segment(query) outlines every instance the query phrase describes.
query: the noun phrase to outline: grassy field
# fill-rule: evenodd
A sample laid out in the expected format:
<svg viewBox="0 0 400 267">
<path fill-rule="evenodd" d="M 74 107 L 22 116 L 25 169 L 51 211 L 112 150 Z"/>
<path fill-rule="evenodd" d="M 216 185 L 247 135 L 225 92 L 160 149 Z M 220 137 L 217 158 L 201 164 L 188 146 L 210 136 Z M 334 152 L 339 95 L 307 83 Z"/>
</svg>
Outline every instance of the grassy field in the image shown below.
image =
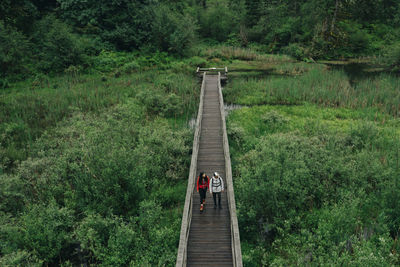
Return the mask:
<svg viewBox="0 0 400 267">
<path fill-rule="evenodd" d="M 256 59 L 252 61 L 232 61 L 230 80 L 224 90 L 225 102 L 239 104 L 239 108 L 228 113 L 227 124 L 232 159 L 235 190 L 244 264 L 248 266 L 335 265 L 368 265 L 391 266 L 400 264 L 398 239 L 400 227 L 400 181 L 400 125 L 399 114 L 400 78 L 387 74 L 382 74 L 353 83 L 343 71 L 330 69 L 326 65 L 290 62 L 286 60 L 270 63 Z"/>
<path fill-rule="evenodd" d="M 196 77 L 186 71 L 189 63 L 178 63 L 178 69 L 153 66 L 122 73 L 110 67 L 110 71 L 90 74 L 67 74 L 56 77 L 43 77 L 19 83 L 1 91 L 0 106 L 0 144 L 0 266 L 36 266 L 49 265 L 72 266 L 83 264 L 109 266 L 171 266 L 175 264 L 183 204 L 185 197 L 193 133 L 188 124 L 189 120 L 196 115 L 200 86 Z"/>
<path fill-rule="evenodd" d="M 286 56 L 266 55 L 253 50 L 220 46 L 211 48 L 200 47 L 195 57 L 179 60 L 160 55 L 144 58 L 124 53 L 103 53 L 96 60 L 96 69 L 83 73 L 75 69 L 68 70 L 64 75 L 53 77 L 43 75 L 15 84 L 0 92 L 0 265 L 52 265 L 71 266 L 81 264 L 111 266 L 174 266 L 191 152 L 192 132 L 188 122 L 196 115 L 200 85 L 193 72 L 196 66 L 229 67 L 229 81 L 224 90 L 225 101 L 239 105 L 240 109 L 231 111 L 227 119 L 244 261 L 246 266 L 319 265 L 399 265 L 400 189 L 400 162 L 399 78 L 385 73 L 356 81 L 350 80 L 345 71 L 333 69 L 323 64 L 299 63 Z"/>
<path fill-rule="evenodd" d="M 227 102 L 245 105 L 256 105 L 271 104 L 288 105 L 301 104 L 307 102 L 330 107 L 341 107 L 356 108 L 377 107 L 382 112 L 388 113 L 396 116 L 400 116 L 400 79 L 388 74 L 382 74 L 376 77 L 363 80 L 354 85 L 350 84 L 346 74 L 342 71 L 338 70 L 330 70 L 326 65 L 318 64 L 294 63 L 284 63 L 272 68 L 270 72 L 273 75 L 266 75 L 265 78 L 253 77 L 236 77 L 224 93 L 225 98 Z"/>
</svg>

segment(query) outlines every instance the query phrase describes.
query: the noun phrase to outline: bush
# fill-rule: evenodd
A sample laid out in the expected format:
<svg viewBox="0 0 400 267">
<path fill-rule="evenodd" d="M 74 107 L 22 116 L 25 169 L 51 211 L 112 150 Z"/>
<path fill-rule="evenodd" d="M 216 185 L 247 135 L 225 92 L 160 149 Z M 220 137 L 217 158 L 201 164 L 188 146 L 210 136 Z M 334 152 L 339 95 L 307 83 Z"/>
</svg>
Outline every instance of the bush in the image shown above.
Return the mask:
<svg viewBox="0 0 400 267">
<path fill-rule="evenodd" d="M 205 38 L 211 38 L 220 42 L 226 42 L 233 32 L 238 32 L 238 28 L 239 24 L 237 20 L 237 14 L 234 14 L 226 2 L 220 1 L 221 2 L 210 3 L 206 10 L 202 10 L 199 16 L 200 34 Z"/>
<path fill-rule="evenodd" d="M 86 48 L 82 39 L 82 38 L 72 33 L 70 26 L 60 21 L 50 14 L 49 16 L 43 18 L 35 24 L 35 31 L 33 35 L 33 41 L 36 45 L 38 59 L 40 62 L 37 67 L 41 71 L 57 73 L 62 71 L 72 65 L 76 66 L 84 63 L 84 53 Z"/>
<path fill-rule="evenodd" d="M 31 61 L 31 53 L 30 44 L 25 36 L 16 29 L 9 26 L 5 26 L 0 20 L 0 87 L 7 87 L 8 85 L 7 79 L 4 78 L 13 75 L 23 75 L 20 78 L 29 73 L 29 65 Z"/>
<path fill-rule="evenodd" d="M 167 5 L 161 5 L 155 9 L 152 27 L 152 38 L 155 44 L 155 47 L 160 49 L 162 51 L 170 52 L 181 56 L 189 54 L 195 40 L 197 27 L 196 28 L 196 23 L 190 15 L 184 15 L 172 10 Z"/>
<path fill-rule="evenodd" d="M 64 248 L 69 245 L 71 238 L 70 233 L 74 220 L 71 211 L 65 208 L 59 208 L 54 205 L 45 206 L 37 205 L 38 206 L 33 206 L 26 212 L 22 216 L 22 227 L 25 232 L 23 239 L 24 241 L 24 246 L 36 252 L 40 258 L 48 262 L 57 259 L 62 253 Z"/>
<path fill-rule="evenodd" d="M 190 156 L 192 133 L 187 126 L 187 121 L 197 109 L 196 80 L 191 76 L 174 73 L 155 71 L 146 71 L 117 79 L 109 78 L 110 82 L 100 82 L 100 76 L 88 77 L 75 76 L 73 66 L 64 87 L 22 91 L 17 94 L 13 91 L 4 100 L 6 121 L 0 127 L 1 153 L 12 147 L 16 151 L 26 153 L 25 158 L 0 175 L 0 261 L 3 265 L 25 263 L 69 266 L 83 264 L 114 266 L 128 265 L 169 266 L 175 262 L 182 208 L 185 194 Z M 162 109 L 154 113 L 146 112 L 156 108 L 152 102 L 147 103 L 139 96 L 148 92 L 159 97 Z M 111 59 L 113 64 L 134 62 L 123 53 L 103 56 Z M 2 154 L 1 168 L 10 161 L 10 154 Z M 153 56 L 153 60 L 169 60 L 161 53 Z M 44 87 L 55 82 L 51 78 L 44 82 Z M 34 135 L 34 142 L 25 140 Z M 69 82 L 71 75 L 76 79 L 73 83 Z M 62 84 L 66 80 L 60 79 L 56 84 Z M 102 106 L 99 99 L 105 102 L 106 106 Z"/>
<path fill-rule="evenodd" d="M 399 42 L 385 48 L 383 52 L 384 53 L 382 62 L 384 63 L 391 66 L 394 70 L 399 71 L 400 69 L 400 42 Z"/>
<path fill-rule="evenodd" d="M 192 57 L 187 60 L 188 64 L 190 64 L 190 66 L 194 68 L 199 67 L 207 67 L 207 60 L 206 60 L 203 58 L 197 56 L 193 56 L 195 57 Z"/>
<path fill-rule="evenodd" d="M 139 68 L 139 63 L 135 59 L 136 55 L 133 53 L 119 52 L 103 50 L 97 56 L 92 59 L 92 63 L 95 69 L 101 72 L 110 72 L 116 69 L 121 68 L 125 72 L 130 73 L 138 68 Z"/>
<path fill-rule="evenodd" d="M 120 218 L 116 217 L 112 218 L 105 218 L 95 214 L 93 214 L 84 218 L 75 232 L 77 239 L 81 245 L 81 247 L 84 251 L 89 252 L 90 257 L 89 259 L 90 263 L 95 264 L 99 262 L 107 266 L 111 265 L 116 266 L 127 265 L 134 256 L 135 249 L 140 239 L 134 222 L 126 223 Z"/>
<path fill-rule="evenodd" d="M 307 56 L 308 53 L 306 49 L 299 44 L 293 43 L 292 43 L 287 46 L 281 49 L 281 52 L 294 58 L 298 60 L 304 60 Z"/>
<path fill-rule="evenodd" d="M 361 111 L 319 108 L 315 110 L 308 105 L 292 107 L 258 106 L 234 111 L 228 118 L 228 132 L 233 145 L 232 154 L 235 193 L 242 244 L 243 259 L 246 265 L 252 266 L 269 265 L 273 266 L 292 265 L 374 265 L 380 262 L 386 266 L 399 265 L 397 238 L 400 223 L 398 208 L 398 201 L 393 201 L 398 195 L 400 184 L 397 180 L 398 168 L 398 148 L 400 144 L 393 136 L 397 130 L 396 119 L 392 119 L 384 125 L 376 123 L 374 117 L 375 111 Z M 371 121 L 364 121 L 367 116 Z"/>
<path fill-rule="evenodd" d="M 127 63 L 122 67 L 122 71 L 128 74 L 132 73 L 140 69 L 140 65 L 135 61 L 130 61 L 132 62 Z"/>
<path fill-rule="evenodd" d="M 24 266 L 39 267 L 43 266 L 43 261 L 39 260 L 37 257 L 26 251 L 22 250 L 23 251 L 19 250 L 18 251 L 8 254 L 5 255 L 0 258 L 0 265 L 5 267 L 18 266 Z"/>
</svg>

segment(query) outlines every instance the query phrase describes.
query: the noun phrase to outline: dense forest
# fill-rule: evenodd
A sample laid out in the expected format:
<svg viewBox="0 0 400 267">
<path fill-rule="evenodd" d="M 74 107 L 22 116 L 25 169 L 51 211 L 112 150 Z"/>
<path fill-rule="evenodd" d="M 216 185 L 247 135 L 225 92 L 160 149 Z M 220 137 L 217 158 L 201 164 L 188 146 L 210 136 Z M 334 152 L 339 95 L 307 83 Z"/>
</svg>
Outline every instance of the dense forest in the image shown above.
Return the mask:
<svg viewBox="0 0 400 267">
<path fill-rule="evenodd" d="M 194 73 L 196 66 L 229 67 L 229 82 L 224 88 L 224 100 L 233 106 L 227 121 L 244 266 L 326 265 L 399 265 L 400 197 L 400 76 L 400 3 L 396 0 L 306 0 L 284 1 L 260 0 L 142 0 L 138 1 L 122 0 L 1 0 L 0 5 L 0 266 L 75 266 L 80 264 L 110 266 L 171 266 L 175 264 L 182 210 L 190 164 L 193 130 L 191 119 L 196 116 L 200 84 Z M 354 65 L 360 68 L 356 75 L 347 68 Z"/>
<path fill-rule="evenodd" d="M 3 87 L 11 80 L 41 73 L 52 73 L 61 72 L 71 67 L 86 71 L 96 64 L 92 58 L 104 51 L 137 51 L 147 54 L 157 51 L 179 56 L 194 55 L 197 42 L 204 41 L 213 44 L 222 42 L 230 45 L 247 47 L 256 46 L 262 51 L 268 53 L 286 53 L 299 59 L 344 58 L 363 56 L 386 56 L 391 64 L 399 64 L 400 2 L 393 0 L 330 0 L 294 1 L 240 0 L 206 1 L 184 0 L 180 1 L 146 0 L 139 1 L 117 0 L 106 1 L 82 0 L 55 0 L 51 1 L 29 0 L 4 0 L 0 5 L 0 56 L 1 80 Z"/>
</svg>

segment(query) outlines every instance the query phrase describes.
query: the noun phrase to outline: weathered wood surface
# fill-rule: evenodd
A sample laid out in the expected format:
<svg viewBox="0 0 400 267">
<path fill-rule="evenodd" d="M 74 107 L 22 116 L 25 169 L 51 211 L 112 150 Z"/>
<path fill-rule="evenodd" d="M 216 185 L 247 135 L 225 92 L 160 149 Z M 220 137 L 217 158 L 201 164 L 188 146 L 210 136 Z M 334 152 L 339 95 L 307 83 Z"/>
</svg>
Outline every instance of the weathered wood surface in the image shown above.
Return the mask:
<svg viewBox="0 0 400 267">
<path fill-rule="evenodd" d="M 229 151 L 224 114 L 224 108 L 221 87 L 221 74 L 216 75 L 203 75 L 202 93 L 196 127 L 193 149 L 192 161 L 185 205 L 182 221 L 181 236 L 176 266 L 242 266 L 242 262 L 233 187 Z M 195 187 L 197 177 L 200 172 L 204 172 L 211 177 L 214 172 L 218 172 L 224 179 L 225 190 L 222 194 L 222 209 L 214 209 L 212 196 L 208 192 L 204 211 L 200 214 L 200 198 Z"/>
<path fill-rule="evenodd" d="M 231 237 L 230 216 L 228 206 L 226 189 L 222 194 L 222 209 L 214 209 L 212 196 L 207 192 L 206 204 L 204 212 L 200 214 L 200 198 L 194 186 L 193 189 L 192 217 L 189 235 L 187 257 L 187 266 L 233 266 L 232 256 Z M 220 109 L 220 104 L 218 82 L 218 75 L 205 75 L 205 83 L 203 111 L 203 116 L 201 124 L 199 151 L 197 165 L 197 174 L 203 171 L 211 177 L 214 172 L 218 172 L 224 179 L 225 187 L 226 185 L 225 172 L 225 163 L 223 142 L 222 121 Z"/>
<path fill-rule="evenodd" d="M 231 165 L 229 146 L 227 134 L 225 117 L 226 116 L 222 115 L 222 129 L 223 137 L 224 155 L 226 171 L 226 179 L 227 197 L 230 214 L 231 230 L 231 242 L 233 258 L 233 265 L 236 267 L 243 267 L 240 240 L 239 229 L 236 211 L 235 194 L 234 196 L 233 179 Z M 225 115 L 221 83 L 221 74 L 219 73 L 218 85 L 220 108 L 220 113 Z M 227 67 L 226 72 L 227 74 Z"/>
<path fill-rule="evenodd" d="M 216 75 L 222 71 L 222 73 L 220 76 L 220 80 L 226 81 L 227 79 L 228 69 L 226 66 L 223 68 L 215 68 L 217 67 L 209 68 L 202 68 L 198 67 L 196 70 L 196 72 L 199 77 L 203 75 L 204 72 L 206 72 L 209 74 L 214 74 Z"/>
<path fill-rule="evenodd" d="M 203 113 L 204 92 L 205 86 L 205 77 L 206 73 L 203 73 L 203 79 L 201 89 L 199 107 L 194 136 L 191 164 L 189 174 L 188 184 L 184 208 L 182 218 L 180 237 L 176 266 L 186 266 L 187 254 L 187 244 L 192 214 L 193 188 L 195 184 L 194 177 L 196 176 L 197 168 L 198 151 L 199 147 L 201 125 Z"/>
</svg>

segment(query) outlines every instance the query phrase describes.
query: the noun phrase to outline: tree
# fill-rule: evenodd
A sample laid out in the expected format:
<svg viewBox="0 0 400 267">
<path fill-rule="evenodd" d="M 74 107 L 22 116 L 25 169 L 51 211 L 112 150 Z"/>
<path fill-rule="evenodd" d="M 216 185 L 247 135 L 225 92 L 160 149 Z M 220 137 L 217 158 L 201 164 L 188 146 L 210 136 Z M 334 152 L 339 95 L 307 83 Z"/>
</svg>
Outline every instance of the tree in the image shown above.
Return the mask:
<svg viewBox="0 0 400 267">
<path fill-rule="evenodd" d="M 102 40 L 112 45 L 117 49 L 128 50 L 136 49 L 149 42 L 150 38 L 152 21 L 154 15 L 153 11 L 157 4 L 157 1 L 147 0 L 138 1 L 118 0 L 105 1 L 87 0 L 57 0 L 60 5 L 61 15 L 67 22 L 75 26 L 80 32 L 100 36 Z"/>
</svg>

